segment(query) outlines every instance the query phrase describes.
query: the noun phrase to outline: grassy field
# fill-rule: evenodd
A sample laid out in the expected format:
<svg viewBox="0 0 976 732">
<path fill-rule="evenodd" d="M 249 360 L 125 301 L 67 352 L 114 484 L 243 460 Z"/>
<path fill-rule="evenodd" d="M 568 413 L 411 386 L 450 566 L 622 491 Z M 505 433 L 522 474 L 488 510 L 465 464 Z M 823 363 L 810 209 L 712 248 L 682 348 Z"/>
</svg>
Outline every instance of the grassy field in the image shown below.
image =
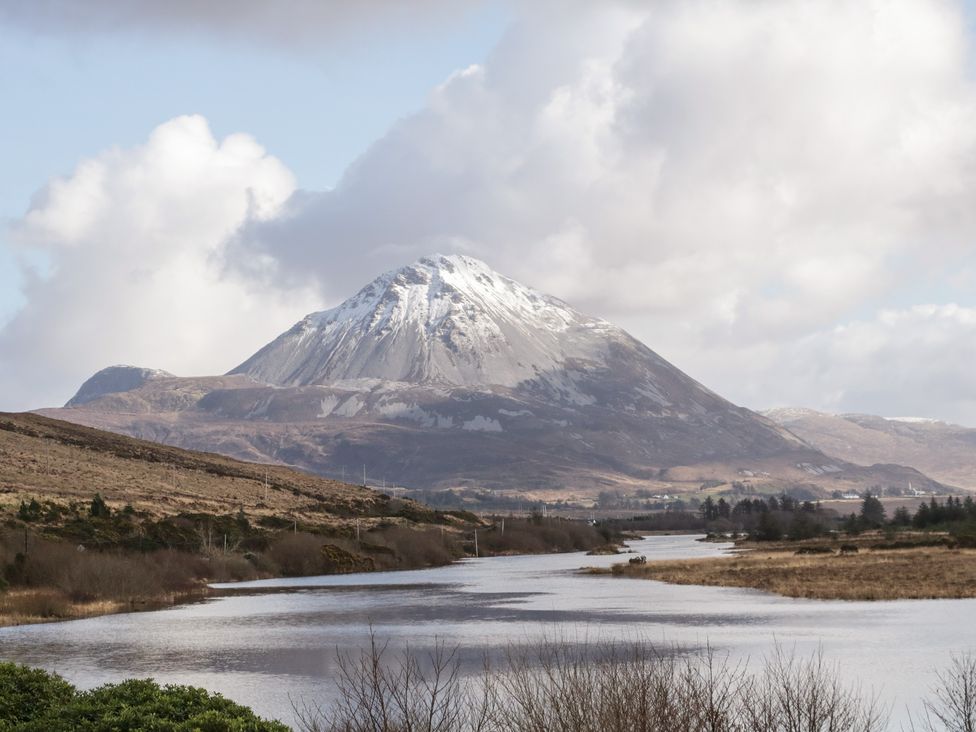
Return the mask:
<svg viewBox="0 0 976 732">
<path fill-rule="evenodd" d="M 976 550 L 929 546 L 899 549 L 860 549 L 857 554 L 795 554 L 795 548 L 755 549 L 734 556 L 706 559 L 649 562 L 643 565 L 618 564 L 607 570 L 591 569 L 591 573 L 660 581 L 675 584 L 751 588 L 790 597 L 837 600 L 884 600 L 976 597 Z"/>
</svg>

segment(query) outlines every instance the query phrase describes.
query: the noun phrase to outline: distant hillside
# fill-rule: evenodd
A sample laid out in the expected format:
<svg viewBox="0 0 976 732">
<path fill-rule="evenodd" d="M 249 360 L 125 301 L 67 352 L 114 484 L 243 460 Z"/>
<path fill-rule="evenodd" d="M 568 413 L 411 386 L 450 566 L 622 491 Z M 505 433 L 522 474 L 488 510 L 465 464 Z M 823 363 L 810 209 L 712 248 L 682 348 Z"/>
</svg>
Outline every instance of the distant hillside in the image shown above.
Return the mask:
<svg viewBox="0 0 976 732">
<path fill-rule="evenodd" d="M 881 463 L 894 463 L 911 466 L 940 482 L 976 491 L 976 429 L 925 419 L 893 419 L 870 415 L 854 414 L 838 415 L 798 408 L 768 410 L 764 415 L 788 429 L 807 443 L 826 453 L 854 464 L 865 466 Z"/>
<path fill-rule="evenodd" d="M 421 511 L 420 504 L 395 500 L 372 490 L 283 467 L 247 463 L 219 455 L 180 449 L 35 415 L 0 413 L 0 505 L 12 506 L 30 498 L 90 501 L 96 492 L 117 508 L 126 504 L 159 517 L 187 512 L 225 514 L 244 509 L 251 516 L 297 517 L 303 524 L 327 524 L 358 516 L 378 517 L 396 513 L 406 505 Z"/>
</svg>

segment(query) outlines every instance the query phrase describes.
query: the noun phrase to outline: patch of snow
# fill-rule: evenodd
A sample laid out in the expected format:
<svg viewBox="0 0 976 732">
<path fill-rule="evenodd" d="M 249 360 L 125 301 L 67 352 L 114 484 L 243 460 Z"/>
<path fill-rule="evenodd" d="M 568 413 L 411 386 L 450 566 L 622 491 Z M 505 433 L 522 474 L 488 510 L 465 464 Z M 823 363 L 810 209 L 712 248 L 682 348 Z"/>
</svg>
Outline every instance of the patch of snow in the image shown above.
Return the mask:
<svg viewBox="0 0 976 732">
<path fill-rule="evenodd" d="M 340 398 L 334 395 L 330 395 L 320 400 L 320 409 L 317 418 L 326 418 L 333 414 L 336 407 L 340 404 Z"/>
<path fill-rule="evenodd" d="M 359 394 L 354 394 L 345 400 L 338 408 L 334 409 L 332 413 L 334 416 L 353 417 L 357 415 L 363 409 L 365 403 Z"/>
<path fill-rule="evenodd" d="M 473 418 L 462 423 L 462 429 L 469 431 L 494 432 L 502 432 L 503 428 L 497 420 L 478 415 Z"/>
<path fill-rule="evenodd" d="M 534 416 L 533 412 L 529 410 L 525 409 L 519 410 L 515 410 L 499 409 L 498 413 L 502 415 L 511 417 L 530 416 Z"/>
<path fill-rule="evenodd" d="M 831 414 L 807 408 L 797 407 L 783 407 L 766 410 L 760 413 L 776 422 L 785 422 L 796 421 L 805 418 L 823 416 L 835 416 Z"/>
<path fill-rule="evenodd" d="M 821 475 L 840 472 L 843 470 L 840 467 L 832 464 L 822 465 L 816 465 L 808 463 L 799 463 L 795 466 L 812 475 Z"/>
<path fill-rule="evenodd" d="M 936 424 L 940 423 L 940 420 L 932 418 L 918 417 L 885 417 L 885 421 L 916 424 Z"/>
<path fill-rule="evenodd" d="M 647 383 L 646 384 L 636 387 L 635 391 L 656 403 L 662 406 L 669 405 L 669 401 L 653 384 Z"/>
<path fill-rule="evenodd" d="M 252 419 L 266 416 L 269 407 L 274 397 L 273 394 L 262 399 L 245 415 L 245 419 Z"/>
</svg>

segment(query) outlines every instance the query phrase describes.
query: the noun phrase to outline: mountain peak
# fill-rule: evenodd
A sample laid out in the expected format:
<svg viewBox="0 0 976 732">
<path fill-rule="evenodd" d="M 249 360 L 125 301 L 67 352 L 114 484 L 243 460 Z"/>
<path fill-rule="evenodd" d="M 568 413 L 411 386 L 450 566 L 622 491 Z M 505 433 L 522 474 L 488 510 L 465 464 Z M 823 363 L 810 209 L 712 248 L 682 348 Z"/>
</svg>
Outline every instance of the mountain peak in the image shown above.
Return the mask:
<svg viewBox="0 0 976 732">
<path fill-rule="evenodd" d="M 380 276 L 337 307 L 309 315 L 233 371 L 277 386 L 299 386 L 367 378 L 410 383 L 436 383 L 454 386 L 514 386 L 562 367 L 569 360 L 599 361 L 605 335 L 625 335 L 604 321 L 584 316 L 556 298 L 538 292 L 492 270 L 485 262 L 466 256 L 434 254 Z"/>
</svg>

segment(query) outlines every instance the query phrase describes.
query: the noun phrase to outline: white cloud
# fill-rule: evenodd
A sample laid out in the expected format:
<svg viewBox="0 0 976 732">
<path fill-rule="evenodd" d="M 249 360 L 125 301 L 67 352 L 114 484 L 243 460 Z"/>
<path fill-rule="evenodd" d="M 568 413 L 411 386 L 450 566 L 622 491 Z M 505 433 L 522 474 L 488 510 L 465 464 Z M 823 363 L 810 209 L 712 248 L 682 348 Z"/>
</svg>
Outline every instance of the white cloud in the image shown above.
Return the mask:
<svg viewBox="0 0 976 732">
<path fill-rule="evenodd" d="M 973 365 L 976 361 L 976 309 L 953 305 L 926 305 L 896 310 L 882 310 L 869 320 L 858 320 L 808 336 L 793 343 L 770 350 L 754 362 L 737 364 L 748 375 L 742 387 L 756 403 L 783 406 L 800 404 L 828 411 L 879 414 L 886 416 L 929 416 L 976 427 L 976 381 L 973 377 Z"/>
<path fill-rule="evenodd" d="M 256 287 L 253 281 L 227 269 L 223 250 L 228 237 L 249 217 L 260 220 L 274 215 L 295 188 L 290 172 L 247 135 L 232 135 L 219 142 L 212 137 L 204 118 L 178 117 L 158 127 L 143 146 L 111 150 L 81 163 L 72 175 L 50 181 L 11 233 L 16 247 L 34 261 L 40 252 L 49 264 L 44 272 L 28 271 L 27 304 L 0 332 L 0 409 L 17 409 L 62 403 L 93 372 L 112 363 L 130 363 L 165 369 L 181 375 L 208 374 L 228 370 L 315 304 L 307 291 L 288 293 Z M 255 261 L 254 270 L 273 264 Z"/>
<path fill-rule="evenodd" d="M 883 306 L 896 295 L 903 303 L 922 279 L 939 281 L 970 260 L 976 215 L 976 88 L 966 72 L 971 52 L 961 5 L 935 0 L 806 1 L 694 0 L 648 3 L 532 5 L 484 65 L 457 74 L 432 93 L 427 109 L 403 121 L 362 156 L 333 191 L 295 197 L 284 216 L 249 228 L 237 248 L 274 257 L 284 278 L 317 284 L 326 300 L 337 300 L 377 271 L 435 250 L 458 249 L 483 258 L 507 273 L 629 327 L 636 335 L 723 393 L 742 400 L 749 361 Z"/>
</svg>

